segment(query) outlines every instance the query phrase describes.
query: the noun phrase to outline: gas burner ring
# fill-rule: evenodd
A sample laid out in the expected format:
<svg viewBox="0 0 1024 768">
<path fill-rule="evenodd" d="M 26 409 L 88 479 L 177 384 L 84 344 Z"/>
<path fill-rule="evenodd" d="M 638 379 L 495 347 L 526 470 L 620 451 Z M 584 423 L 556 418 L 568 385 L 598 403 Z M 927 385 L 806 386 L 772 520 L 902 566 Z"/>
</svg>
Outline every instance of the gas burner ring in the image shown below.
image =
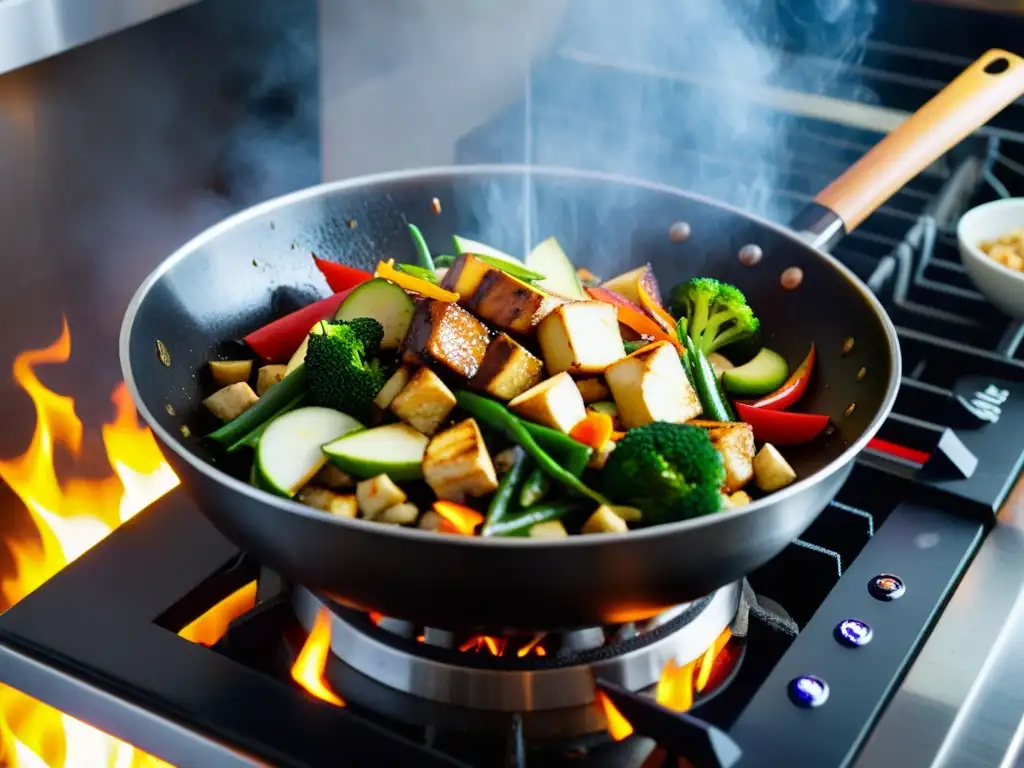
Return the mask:
<svg viewBox="0 0 1024 768">
<path fill-rule="evenodd" d="M 700 613 L 683 628 L 622 654 L 585 663 L 546 669 L 493 669 L 447 663 L 406 651 L 394 644 L 384 641 L 349 621 L 306 589 L 296 586 L 292 593 L 293 609 L 300 624 L 307 632 L 311 629 L 318 611 L 326 607 L 331 616 L 331 650 L 337 658 L 362 674 L 391 688 L 426 699 L 453 705 L 494 711 L 527 712 L 585 706 L 595 702 L 595 679 L 600 678 L 633 692 L 655 685 L 670 658 L 683 665 L 700 657 L 733 621 L 739 607 L 742 582 L 720 588 Z"/>
</svg>

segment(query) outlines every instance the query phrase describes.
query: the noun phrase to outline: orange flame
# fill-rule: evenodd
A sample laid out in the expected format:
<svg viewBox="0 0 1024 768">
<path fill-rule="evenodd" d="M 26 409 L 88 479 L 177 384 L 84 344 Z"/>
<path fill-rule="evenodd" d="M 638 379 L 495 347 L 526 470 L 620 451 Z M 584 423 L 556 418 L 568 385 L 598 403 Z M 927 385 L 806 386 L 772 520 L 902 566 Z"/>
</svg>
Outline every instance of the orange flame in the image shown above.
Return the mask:
<svg viewBox="0 0 1024 768">
<path fill-rule="evenodd" d="M 180 637 L 195 643 L 211 646 L 217 643 L 226 633 L 231 622 L 255 606 L 258 583 L 253 581 L 228 596 L 191 622 L 178 633 Z"/>
<path fill-rule="evenodd" d="M 65 320 L 60 337 L 47 348 L 21 352 L 14 360 L 13 378 L 33 402 L 38 420 L 27 450 L 18 457 L 0 461 L 0 476 L 22 500 L 38 533 L 29 539 L 6 541 L 13 563 L 0 582 L 0 598 L 9 608 L 110 533 L 116 527 L 177 485 L 178 479 L 164 461 L 150 431 L 138 423 L 135 410 L 122 383 L 111 396 L 117 412 L 112 422 L 102 427 L 102 438 L 113 474 L 104 478 L 71 477 L 62 481 L 57 475 L 54 463 L 55 446 L 61 445 L 75 458 L 81 455 L 84 427 L 76 413 L 74 400 L 46 389 L 34 371 L 38 365 L 66 363 L 71 354 L 71 336 Z M 167 764 L 13 689 L 0 686 L 0 762 L 10 768 L 57 768 L 83 765 L 112 768 L 155 768 Z"/>
<path fill-rule="evenodd" d="M 335 693 L 330 688 L 325 680 L 324 673 L 330 648 L 330 618 L 326 609 L 321 608 L 318 612 L 312 629 L 291 670 L 292 679 L 315 697 L 338 706 L 345 706 L 345 702 Z"/>
<path fill-rule="evenodd" d="M 669 660 L 662 672 L 656 688 L 656 699 L 659 704 L 676 712 L 687 712 L 693 705 L 694 693 L 702 692 L 708 683 L 716 660 L 731 638 L 731 630 L 727 627 L 698 659 L 681 666 L 673 659 Z"/>
<path fill-rule="evenodd" d="M 663 669 L 656 688 L 656 701 L 661 705 L 676 712 L 686 712 L 692 706 L 694 689 L 693 682 L 693 673 L 696 662 L 692 661 L 685 665 L 679 666 L 674 659 L 670 659 Z"/>
<path fill-rule="evenodd" d="M 620 741 L 629 737 L 633 732 L 633 727 L 625 717 L 620 713 L 611 700 L 604 692 L 599 690 L 596 694 L 596 698 L 602 707 L 607 721 L 607 727 L 609 734 L 613 740 Z"/>
<path fill-rule="evenodd" d="M 655 698 L 658 704 L 670 710 L 681 713 L 689 710 L 693 705 L 695 693 L 702 692 L 709 682 L 717 660 L 732 637 L 730 629 L 726 628 L 699 658 L 680 666 L 675 659 L 670 659 L 663 669 L 655 689 Z M 619 741 L 633 734 L 633 726 L 618 710 L 608 696 L 603 691 L 597 690 L 596 698 L 605 714 L 609 734 L 613 740 Z"/>
</svg>

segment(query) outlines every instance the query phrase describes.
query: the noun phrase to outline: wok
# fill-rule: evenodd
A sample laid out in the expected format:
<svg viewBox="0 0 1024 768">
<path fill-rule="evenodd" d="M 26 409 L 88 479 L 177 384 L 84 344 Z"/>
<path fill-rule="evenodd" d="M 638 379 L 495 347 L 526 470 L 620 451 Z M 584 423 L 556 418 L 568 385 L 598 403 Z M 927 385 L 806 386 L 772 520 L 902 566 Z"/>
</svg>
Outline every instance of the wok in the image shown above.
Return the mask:
<svg viewBox="0 0 1024 768">
<path fill-rule="evenodd" d="M 547 631 L 636 620 L 712 592 L 761 566 L 802 533 L 845 483 L 855 459 L 891 410 L 901 377 L 896 331 L 878 301 L 850 271 L 823 251 L 917 173 L 1024 91 L 1024 59 L 992 50 L 830 186 L 798 217 L 796 230 L 785 229 L 718 202 L 670 187 L 595 173 L 536 167 L 485 166 L 417 170 L 346 180 L 300 191 L 241 212 L 199 235 L 160 265 L 138 290 L 126 313 L 119 344 L 123 374 L 143 418 L 150 425 L 188 493 L 223 535 L 281 574 L 348 605 L 443 628 Z M 405 222 L 417 223 L 436 250 L 455 233 L 489 240 L 506 250 L 525 252 L 527 209 L 534 239 L 555 235 L 576 263 L 607 277 L 649 260 L 664 289 L 695 275 L 714 276 L 741 287 L 761 320 L 765 343 L 794 362 L 817 344 L 817 370 L 801 408 L 830 415 L 836 429 L 807 446 L 785 452 L 800 477 L 795 484 L 743 507 L 696 519 L 614 535 L 586 535 L 557 540 L 478 538 L 435 533 L 337 517 L 256 490 L 220 463 L 201 439 L 202 372 L 219 345 L 267 322 L 283 290 L 306 287 L 311 300 L 327 293 L 308 252 L 370 270 L 381 256 L 414 261 Z M 779 275 L 790 266 L 802 269 L 804 282 L 795 290 L 783 290 Z M 764 256 L 755 266 L 743 266 L 736 254 L 746 244 L 758 244 Z M 690 223 L 692 234 L 681 243 L 667 233 L 677 221 Z M 166 366 L 155 349 L 161 340 L 172 358 Z M 181 437 L 181 424 L 193 425 L 191 437 Z"/>
</svg>

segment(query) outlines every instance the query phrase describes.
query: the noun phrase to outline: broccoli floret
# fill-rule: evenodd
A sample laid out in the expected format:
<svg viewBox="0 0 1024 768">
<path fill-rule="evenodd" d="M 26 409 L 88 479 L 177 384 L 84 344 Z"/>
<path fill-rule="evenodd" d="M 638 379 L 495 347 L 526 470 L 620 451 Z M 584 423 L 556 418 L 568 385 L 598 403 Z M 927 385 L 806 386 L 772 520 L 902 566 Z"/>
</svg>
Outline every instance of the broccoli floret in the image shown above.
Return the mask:
<svg viewBox="0 0 1024 768">
<path fill-rule="evenodd" d="M 605 494 L 617 503 L 637 507 L 642 511 L 644 524 L 660 524 L 716 513 L 721 507 L 720 489 L 726 479 L 722 457 L 714 448 L 705 430 L 693 426 L 664 422 L 654 422 L 647 425 L 629 430 L 617 444 L 602 472 L 602 488 Z"/>
<path fill-rule="evenodd" d="M 348 321 L 319 323 L 319 332 L 310 333 L 305 361 L 306 376 L 312 402 L 316 405 L 335 409 L 362 420 L 370 417 L 374 399 L 386 381 L 386 375 L 374 355 L 378 353 L 384 332 L 381 324 L 372 318 L 359 318 Z"/>
<path fill-rule="evenodd" d="M 749 337 L 759 329 L 759 321 L 749 306 L 743 293 L 732 285 L 710 278 L 694 278 L 673 288 L 671 305 L 675 314 L 686 318 L 685 327 L 690 338 L 705 354 L 709 354 L 727 345 Z"/>
<path fill-rule="evenodd" d="M 379 350 L 384 337 L 384 330 L 382 324 L 374 318 L 361 317 L 342 322 L 352 328 L 358 339 L 363 343 L 368 354 L 376 354 Z"/>
</svg>

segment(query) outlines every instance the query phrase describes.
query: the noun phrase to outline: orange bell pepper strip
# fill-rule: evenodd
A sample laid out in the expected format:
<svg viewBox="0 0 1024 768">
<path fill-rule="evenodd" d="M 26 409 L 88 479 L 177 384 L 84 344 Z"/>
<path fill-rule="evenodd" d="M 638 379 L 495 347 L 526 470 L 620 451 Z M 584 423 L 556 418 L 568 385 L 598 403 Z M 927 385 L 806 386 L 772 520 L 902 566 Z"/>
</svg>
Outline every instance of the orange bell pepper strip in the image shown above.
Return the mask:
<svg viewBox="0 0 1024 768">
<path fill-rule="evenodd" d="M 586 291 L 593 299 L 615 306 L 619 322 L 644 336 L 657 341 L 669 341 L 682 351 L 683 347 L 675 336 L 667 333 L 641 309 L 624 297 L 608 289 L 597 287 L 587 287 Z"/>
<path fill-rule="evenodd" d="M 614 432 L 614 425 L 610 415 L 602 412 L 591 411 L 570 430 L 570 437 L 596 450 L 602 448 Z"/>
<path fill-rule="evenodd" d="M 429 281 L 400 271 L 395 268 L 393 258 L 386 261 L 379 261 L 374 276 L 386 279 L 407 290 L 418 294 L 424 297 L 447 302 L 457 302 L 460 297 L 458 293 L 452 292 L 442 288 Z"/>
<path fill-rule="evenodd" d="M 436 501 L 433 505 L 434 511 L 443 518 L 445 522 L 449 523 L 456 533 L 470 536 L 474 535 L 476 527 L 484 522 L 484 516 L 470 507 L 450 501 Z"/>
<path fill-rule="evenodd" d="M 678 341 L 678 337 L 676 325 L 676 321 L 647 291 L 644 286 L 642 281 L 637 281 L 637 292 L 643 308 L 673 340 Z"/>
</svg>

